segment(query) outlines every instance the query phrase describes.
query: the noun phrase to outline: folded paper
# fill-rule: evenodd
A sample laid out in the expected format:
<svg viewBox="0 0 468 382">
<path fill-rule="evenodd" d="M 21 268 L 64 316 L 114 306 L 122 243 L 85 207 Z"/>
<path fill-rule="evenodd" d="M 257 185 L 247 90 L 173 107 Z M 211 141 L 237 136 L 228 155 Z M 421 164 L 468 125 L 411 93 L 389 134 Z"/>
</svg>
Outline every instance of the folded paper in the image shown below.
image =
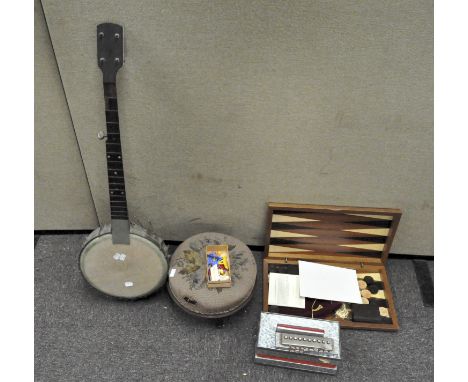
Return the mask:
<svg viewBox="0 0 468 382">
<path fill-rule="evenodd" d="M 299 276 L 297 275 L 274 273 L 269 273 L 269 295 L 268 300 L 270 305 L 282 306 L 305 309 L 305 298 L 300 296 L 299 289 Z"/>
</svg>

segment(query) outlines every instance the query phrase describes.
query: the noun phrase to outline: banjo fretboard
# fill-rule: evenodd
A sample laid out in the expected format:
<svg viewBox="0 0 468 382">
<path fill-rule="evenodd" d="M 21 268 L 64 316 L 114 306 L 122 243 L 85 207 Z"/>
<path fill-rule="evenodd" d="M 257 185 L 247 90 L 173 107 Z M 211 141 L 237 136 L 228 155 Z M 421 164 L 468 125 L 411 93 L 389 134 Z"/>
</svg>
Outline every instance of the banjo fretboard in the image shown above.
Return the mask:
<svg viewBox="0 0 468 382">
<path fill-rule="evenodd" d="M 110 203 L 111 219 L 123 219 L 128 220 L 128 215 L 125 186 L 122 153 L 121 147 L 117 99 L 116 86 L 114 83 L 104 83 L 105 113 L 106 117 L 107 135 L 106 148 Z"/>
</svg>

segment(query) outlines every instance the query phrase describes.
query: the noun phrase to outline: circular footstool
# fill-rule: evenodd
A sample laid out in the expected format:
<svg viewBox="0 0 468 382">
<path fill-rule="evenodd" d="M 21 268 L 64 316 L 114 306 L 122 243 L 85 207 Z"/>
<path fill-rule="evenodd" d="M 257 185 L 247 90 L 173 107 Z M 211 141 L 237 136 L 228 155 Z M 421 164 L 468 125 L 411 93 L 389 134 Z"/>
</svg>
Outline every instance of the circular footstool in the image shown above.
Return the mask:
<svg viewBox="0 0 468 382">
<path fill-rule="evenodd" d="M 257 271 L 256 262 L 249 248 L 239 240 L 231 236 L 218 233 L 209 232 L 195 235 L 184 241 L 176 250 L 170 259 L 168 290 L 174 301 L 185 311 L 196 316 L 207 318 L 221 318 L 231 315 L 246 305 L 251 298 L 255 284 Z M 227 288 L 208 288 L 206 281 L 206 258 L 205 249 L 206 245 L 219 245 L 226 243 L 229 247 L 229 254 L 231 269 L 232 286 Z"/>
</svg>

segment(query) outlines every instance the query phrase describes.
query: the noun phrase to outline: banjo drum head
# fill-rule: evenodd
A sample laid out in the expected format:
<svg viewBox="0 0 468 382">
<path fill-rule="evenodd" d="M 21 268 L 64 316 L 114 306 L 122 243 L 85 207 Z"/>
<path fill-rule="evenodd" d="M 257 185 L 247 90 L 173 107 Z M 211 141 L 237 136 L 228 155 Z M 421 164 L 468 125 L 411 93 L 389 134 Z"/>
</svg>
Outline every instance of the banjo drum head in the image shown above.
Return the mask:
<svg viewBox="0 0 468 382">
<path fill-rule="evenodd" d="M 141 236 L 130 232 L 130 245 L 112 243 L 112 234 L 108 233 L 94 238 L 85 245 L 80 256 L 80 269 L 85 279 L 95 288 L 108 295 L 121 298 L 132 299 L 143 297 L 159 289 L 165 282 L 167 275 L 167 262 L 163 252 L 155 243 Z"/>
</svg>

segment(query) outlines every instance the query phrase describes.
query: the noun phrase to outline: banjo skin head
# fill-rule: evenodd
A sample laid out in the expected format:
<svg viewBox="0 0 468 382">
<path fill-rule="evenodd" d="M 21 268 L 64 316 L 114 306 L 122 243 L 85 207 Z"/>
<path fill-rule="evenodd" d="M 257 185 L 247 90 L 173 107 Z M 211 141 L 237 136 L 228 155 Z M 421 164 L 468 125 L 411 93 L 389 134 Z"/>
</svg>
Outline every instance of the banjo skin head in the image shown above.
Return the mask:
<svg viewBox="0 0 468 382">
<path fill-rule="evenodd" d="M 128 299 L 135 299 L 147 296 L 160 288 L 166 281 L 168 266 L 164 251 L 160 245 L 149 237 L 145 237 L 134 232 L 130 232 L 130 244 L 113 244 L 110 231 L 98 229 L 101 233 L 97 235 L 93 232 L 89 237 L 80 254 L 80 269 L 85 279 L 96 289 L 110 296 Z"/>
</svg>

